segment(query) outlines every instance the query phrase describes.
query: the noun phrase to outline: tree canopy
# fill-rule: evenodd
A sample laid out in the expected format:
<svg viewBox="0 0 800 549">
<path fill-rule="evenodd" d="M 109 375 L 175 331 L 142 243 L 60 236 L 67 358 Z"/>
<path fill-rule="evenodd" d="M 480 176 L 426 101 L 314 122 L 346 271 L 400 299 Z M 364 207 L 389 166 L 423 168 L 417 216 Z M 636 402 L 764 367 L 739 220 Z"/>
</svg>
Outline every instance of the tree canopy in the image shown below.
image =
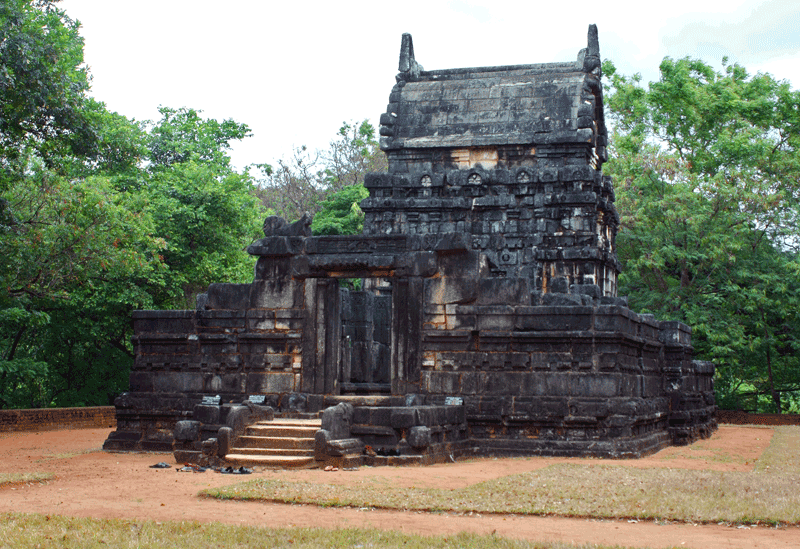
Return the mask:
<svg viewBox="0 0 800 549">
<path fill-rule="evenodd" d="M 368 197 L 369 193 L 362 183 L 344 187 L 327 198 L 322 203 L 319 211 L 314 217 L 311 228 L 315 235 L 336 235 L 359 234 L 363 231 L 364 214 L 360 207 L 360 202 Z"/>
<path fill-rule="evenodd" d="M 386 157 L 379 148 L 374 127 L 365 119 L 360 122 L 343 122 L 327 150 L 312 152 L 306 147 L 297 148 L 290 159 L 280 159 L 277 168 L 267 165 L 260 166 L 264 177 L 260 180 L 258 193 L 265 206 L 290 221 L 298 219 L 306 212 L 315 214 L 322 209 L 333 208 L 347 217 L 360 215 L 351 208 L 352 204 L 365 198 L 363 186 L 364 176 L 368 173 L 385 171 L 387 164 Z M 351 234 L 328 232 L 344 230 L 360 232 L 360 227 L 355 219 L 345 220 L 336 220 L 336 212 L 323 212 L 324 224 L 328 227 L 323 234 Z M 345 206 L 341 202 L 346 195 L 353 200 Z M 330 196 L 338 193 L 344 193 L 337 199 Z M 321 220 L 315 223 L 316 227 L 322 227 Z M 362 190 L 347 189 L 356 186 Z M 341 225 L 334 229 L 332 225 Z"/>
<path fill-rule="evenodd" d="M 229 154 L 233 143 L 251 136 L 246 123 L 204 118 L 201 110 L 161 106 L 159 120 L 138 122 L 108 110 L 103 103 L 89 96 L 90 73 L 83 63 L 83 44 L 78 25 L 50 0 L 11 0 L 0 5 L 0 258 L 0 407 L 29 407 L 109 404 L 127 385 L 132 355 L 130 316 L 134 309 L 194 308 L 196 295 L 213 282 L 251 282 L 254 260 L 243 249 L 260 236 L 263 218 L 274 211 L 292 220 L 307 210 L 324 212 L 316 222 L 326 235 L 361 231 L 362 218 L 357 203 L 364 197 L 363 174 L 382 161 L 370 123 L 343 123 L 329 150 L 312 154 L 302 149 L 293 161 L 281 162 L 277 171 L 265 164 L 259 166 L 266 178 L 259 187 L 247 169 L 234 169 Z"/>
<path fill-rule="evenodd" d="M 13 174 L 25 169 L 26 151 L 35 149 L 37 154 L 50 169 L 58 170 L 61 157 L 72 154 L 92 157 L 96 143 L 94 132 L 85 115 L 86 92 L 89 88 L 89 74 L 83 63 L 83 41 L 78 32 L 78 25 L 70 19 L 50 1 L 6 0 L 0 7 L 0 165 L 2 175 L 0 190 L 8 187 Z"/>
<path fill-rule="evenodd" d="M 253 261 L 241 250 L 258 236 L 265 211 L 255 194 L 251 176 L 232 168 L 228 154 L 232 142 L 249 136 L 248 126 L 231 120 L 205 120 L 197 109 L 161 107 L 159 121 L 139 123 L 107 110 L 104 104 L 88 96 L 90 77 L 83 61 L 83 45 L 78 25 L 51 1 L 11 0 L 0 5 L 0 167 L 0 288 L 0 407 L 107 404 L 126 387 L 132 357 L 130 316 L 133 309 L 194 307 L 194 295 L 215 281 L 245 282 L 252 278 Z"/>
<path fill-rule="evenodd" d="M 800 410 L 800 265 L 797 236 L 800 190 L 800 93 L 764 74 L 750 75 L 742 66 L 725 64 L 723 73 L 698 60 L 665 58 L 661 65 L 661 79 L 644 87 L 638 76 L 619 75 L 612 64 L 606 61 L 608 118 L 612 121 L 611 156 L 606 171 L 614 176 L 621 226 L 616 245 L 623 268 L 619 283 L 620 293 L 628 293 L 634 308 L 685 322 L 694 328 L 693 339 L 697 355 L 718 364 L 717 393 L 721 406 L 761 411 Z"/>
</svg>

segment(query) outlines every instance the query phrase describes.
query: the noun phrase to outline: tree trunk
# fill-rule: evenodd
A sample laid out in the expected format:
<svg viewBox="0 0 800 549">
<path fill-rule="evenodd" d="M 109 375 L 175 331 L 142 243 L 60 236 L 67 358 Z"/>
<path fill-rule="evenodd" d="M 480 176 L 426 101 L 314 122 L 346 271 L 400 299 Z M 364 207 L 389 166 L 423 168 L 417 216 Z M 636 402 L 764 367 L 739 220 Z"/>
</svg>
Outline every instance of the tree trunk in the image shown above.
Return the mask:
<svg viewBox="0 0 800 549">
<path fill-rule="evenodd" d="M 763 327 L 766 346 L 766 360 L 768 375 L 768 380 L 770 393 L 779 413 L 782 413 L 780 395 L 775 388 L 771 360 L 771 339 L 767 327 L 765 315 L 764 311 L 762 309 L 762 319 L 764 323 Z"/>
</svg>

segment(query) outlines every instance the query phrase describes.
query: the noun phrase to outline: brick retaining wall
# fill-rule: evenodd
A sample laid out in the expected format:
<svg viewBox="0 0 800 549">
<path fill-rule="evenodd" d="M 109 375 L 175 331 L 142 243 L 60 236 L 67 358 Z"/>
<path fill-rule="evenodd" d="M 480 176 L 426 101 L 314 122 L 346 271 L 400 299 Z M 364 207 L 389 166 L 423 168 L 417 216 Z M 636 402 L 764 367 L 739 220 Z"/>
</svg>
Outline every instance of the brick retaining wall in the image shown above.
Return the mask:
<svg viewBox="0 0 800 549">
<path fill-rule="evenodd" d="M 800 415 L 796 414 L 753 414 L 741 411 L 725 410 L 717 410 L 717 420 L 719 424 L 752 425 L 763 425 L 767 426 L 788 425 L 800 425 Z"/>
<path fill-rule="evenodd" d="M 115 409 L 112 405 L 101 407 L 65 408 L 25 409 L 0 410 L 0 432 L 57 430 L 62 429 L 95 428 L 114 428 L 116 424 Z"/>
</svg>

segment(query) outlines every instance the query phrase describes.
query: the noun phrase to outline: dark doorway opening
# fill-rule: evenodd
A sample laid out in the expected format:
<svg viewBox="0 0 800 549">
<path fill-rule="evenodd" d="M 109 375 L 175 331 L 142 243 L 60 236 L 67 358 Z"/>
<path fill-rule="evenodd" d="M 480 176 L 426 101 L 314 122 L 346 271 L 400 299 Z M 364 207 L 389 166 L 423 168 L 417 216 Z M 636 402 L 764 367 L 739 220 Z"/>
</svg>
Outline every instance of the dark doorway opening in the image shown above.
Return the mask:
<svg viewBox="0 0 800 549">
<path fill-rule="evenodd" d="M 342 318 L 340 384 L 342 394 L 391 394 L 392 296 L 392 287 L 391 280 L 386 278 L 365 278 L 347 288 L 341 288 Z"/>
</svg>

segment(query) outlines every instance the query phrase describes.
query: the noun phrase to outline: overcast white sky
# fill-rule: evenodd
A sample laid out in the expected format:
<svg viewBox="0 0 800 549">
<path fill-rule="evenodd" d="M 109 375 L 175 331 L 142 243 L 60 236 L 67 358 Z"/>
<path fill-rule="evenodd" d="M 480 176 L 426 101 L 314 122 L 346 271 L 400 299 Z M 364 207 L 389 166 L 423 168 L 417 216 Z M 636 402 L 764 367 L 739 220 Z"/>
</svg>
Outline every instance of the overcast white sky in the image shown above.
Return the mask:
<svg viewBox="0 0 800 549">
<path fill-rule="evenodd" d="M 385 108 L 397 69 L 401 34 L 411 32 L 417 61 L 428 69 L 535 63 L 572 60 L 586 44 L 588 24 L 598 24 L 601 57 L 611 59 L 624 74 L 641 73 L 646 81 L 656 80 L 661 58 L 699 57 L 719 67 L 722 56 L 744 65 L 751 72 L 769 72 L 800 87 L 800 0 L 673 0 L 669 2 L 449 0 L 385 2 L 376 1 L 158 0 L 115 1 L 103 0 L 62 0 L 61 7 L 73 18 L 82 22 L 86 60 L 93 76 L 93 95 L 113 110 L 137 120 L 158 119 L 158 105 L 203 109 L 205 117 L 242 121 L 251 127 L 254 136 L 234 146 L 233 161 L 239 167 L 289 156 L 295 146 L 325 149 L 343 121 L 369 119 L 375 124 Z"/>
</svg>

